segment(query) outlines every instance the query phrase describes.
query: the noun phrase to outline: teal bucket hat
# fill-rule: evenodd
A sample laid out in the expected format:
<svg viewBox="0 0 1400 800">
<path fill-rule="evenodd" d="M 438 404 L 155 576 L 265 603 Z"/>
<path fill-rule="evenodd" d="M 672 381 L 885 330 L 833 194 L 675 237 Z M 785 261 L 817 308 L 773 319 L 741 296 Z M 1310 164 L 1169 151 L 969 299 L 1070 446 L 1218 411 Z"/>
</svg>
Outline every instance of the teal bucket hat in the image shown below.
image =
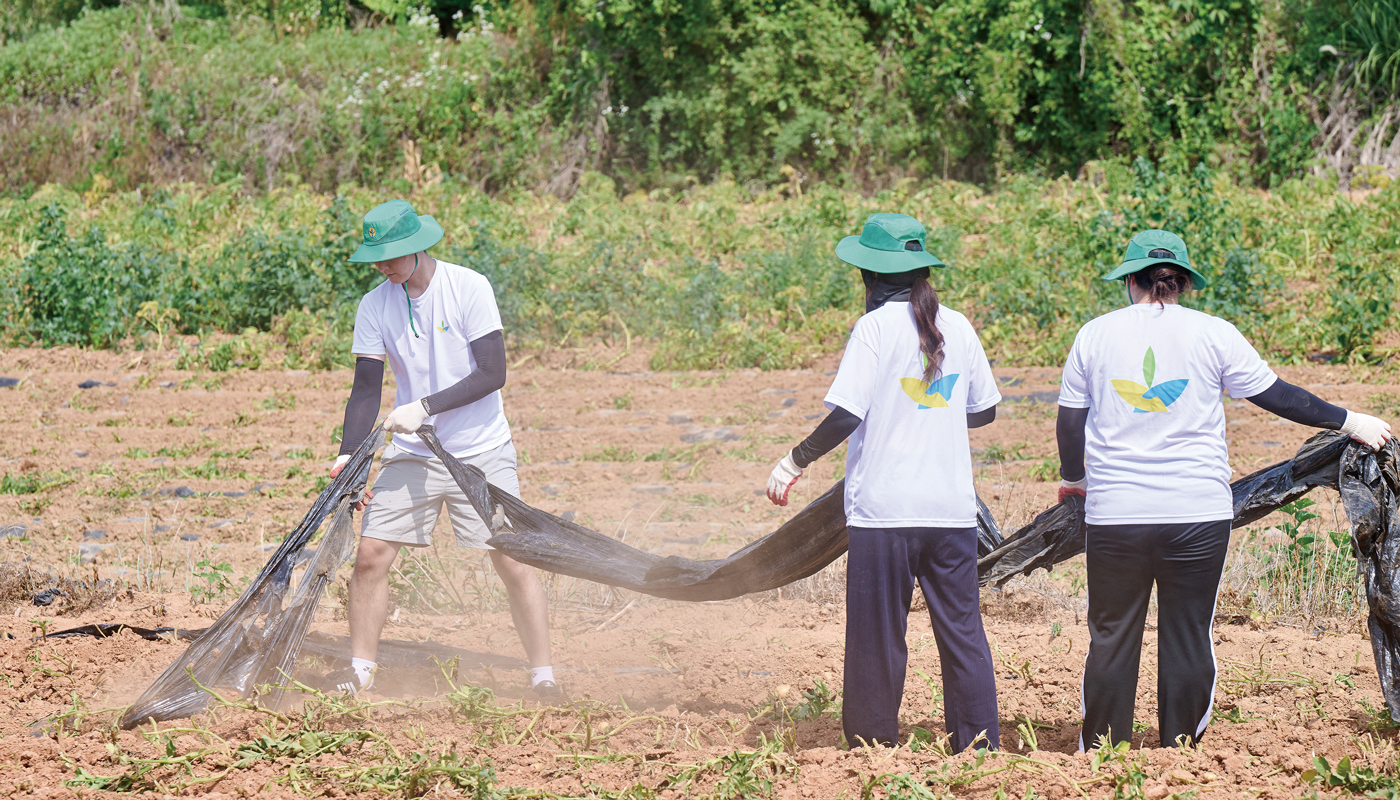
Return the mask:
<svg viewBox="0 0 1400 800">
<path fill-rule="evenodd" d="M 1133 236 L 1128 245 L 1122 263 L 1103 279 L 1109 281 L 1125 279 L 1129 275 L 1158 264 L 1171 264 L 1181 268 L 1190 274 L 1193 288 L 1197 290 L 1203 289 L 1207 284 L 1207 279 L 1190 264 L 1188 250 L 1183 240 L 1175 234 L 1161 229 L 1152 229 L 1139 232 Z"/>
<path fill-rule="evenodd" d="M 368 263 L 384 261 L 427 250 L 443 238 L 444 230 L 430 215 L 417 215 L 410 203 L 396 199 L 379 205 L 366 214 L 363 220 L 363 243 L 347 260 L 351 262 Z"/>
<path fill-rule="evenodd" d="M 923 267 L 946 267 L 945 263 L 926 251 L 927 232 L 923 225 L 911 216 L 895 213 L 877 213 L 868 217 L 860 235 L 846 237 L 839 242 L 835 249 L 836 256 L 844 262 L 872 272 L 886 274 L 906 272 Z"/>
</svg>

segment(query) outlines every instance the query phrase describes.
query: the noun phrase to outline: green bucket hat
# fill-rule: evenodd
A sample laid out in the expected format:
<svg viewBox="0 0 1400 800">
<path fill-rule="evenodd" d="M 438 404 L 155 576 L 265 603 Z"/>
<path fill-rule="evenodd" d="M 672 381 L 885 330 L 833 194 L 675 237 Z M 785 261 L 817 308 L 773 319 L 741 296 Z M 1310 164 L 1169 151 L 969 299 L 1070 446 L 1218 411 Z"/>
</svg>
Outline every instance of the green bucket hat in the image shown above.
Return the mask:
<svg viewBox="0 0 1400 800">
<path fill-rule="evenodd" d="M 1152 229 L 1139 232 L 1133 236 L 1128 245 L 1121 265 L 1103 278 L 1109 281 L 1125 279 L 1129 275 L 1158 264 L 1172 264 L 1190 273 L 1193 289 L 1200 290 L 1208 284 L 1206 278 L 1191 266 L 1186 245 L 1179 236 L 1165 230 Z"/>
<path fill-rule="evenodd" d="M 418 215 L 407 201 L 396 199 L 379 205 L 366 214 L 363 220 L 363 243 L 347 260 L 351 262 L 369 263 L 383 261 L 426 250 L 440 241 L 444 234 L 442 227 L 429 215 Z"/>
<path fill-rule="evenodd" d="M 923 267 L 946 267 L 945 263 L 926 251 L 927 232 L 923 225 L 911 216 L 895 213 L 877 213 L 868 217 L 860 235 L 845 237 L 836 245 L 835 254 L 844 262 L 872 272 L 885 274 L 906 272 Z"/>
</svg>

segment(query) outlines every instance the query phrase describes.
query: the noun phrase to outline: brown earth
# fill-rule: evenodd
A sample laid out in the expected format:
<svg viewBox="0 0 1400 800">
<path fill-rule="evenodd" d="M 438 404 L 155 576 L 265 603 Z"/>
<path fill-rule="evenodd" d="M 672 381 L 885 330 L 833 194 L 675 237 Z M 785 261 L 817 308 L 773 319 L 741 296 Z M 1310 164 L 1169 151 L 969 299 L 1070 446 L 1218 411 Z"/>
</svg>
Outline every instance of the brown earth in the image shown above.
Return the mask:
<svg viewBox="0 0 1400 800">
<path fill-rule="evenodd" d="M 785 590 L 721 603 L 672 603 L 566 578 L 550 577 L 556 665 L 572 704 L 541 710 L 526 692 L 523 670 L 462 671 L 460 681 L 494 690 L 491 713 L 470 712 L 440 677 L 382 674 L 372 708 L 314 702 L 280 720 L 248 709 L 224 708 L 190 721 L 124 733 L 110 728 L 116 713 L 180 652 L 182 645 L 136 638 L 31 640 L 43 633 L 91 621 L 203 628 L 226 606 L 305 511 L 337 448 L 332 440 L 351 381 L 349 372 L 182 373 L 159 357 L 63 350 L 0 352 L 0 375 L 24 379 L 5 390 L 3 489 L 37 478 L 39 492 L 0 496 L 0 698 L 11 711 L 0 723 L 0 793 L 61 797 L 94 793 L 92 777 L 131 773 L 135 759 L 167 758 L 131 790 L 207 796 L 376 793 L 356 777 L 372 751 L 346 744 L 314 758 L 269 757 L 229 769 L 231 753 L 277 731 L 372 732 L 403 757 L 429 754 L 494 765 L 496 785 L 562 796 L 773 796 L 781 798 L 915 796 L 889 776 L 913 773 L 930 792 L 963 796 L 1103 796 L 1138 786 L 1144 796 L 1294 797 L 1312 790 L 1300 777 L 1318 755 L 1394 770 L 1397 759 L 1360 613 L 1341 619 L 1226 612 L 1216 630 L 1220 671 L 1215 720 L 1199 750 L 1155 749 L 1155 630 L 1149 627 L 1139 687 L 1137 750 L 1097 767 L 1077 751 L 1078 685 L 1087 639 L 1080 563 L 984 592 L 984 612 L 998 661 L 1004 753 L 947 757 L 935 741 L 942 728 L 937 651 L 922 615 L 912 616 L 905 747 L 846 751 L 834 713 L 803 720 L 818 682 L 840 691 L 844 630 L 841 564 Z M 699 558 L 720 556 L 771 530 L 840 476 L 837 453 L 808 470 L 786 510 L 769 505 L 761 492 L 772 463 L 815 424 L 836 358 L 798 372 L 649 373 L 644 354 L 632 353 L 601 373 L 530 360 L 512 371 L 505 402 L 520 454 L 523 499 L 653 552 Z M 440 525 L 437 545 L 396 575 L 387 638 L 425 640 L 512 656 L 521 655 L 499 584 L 479 556 L 455 550 Z M 997 369 L 1007 400 L 995 425 L 973 432 L 980 492 L 1009 532 L 1054 501 L 1054 483 L 1037 478 L 1053 469 L 1055 369 Z M 1237 401 L 1226 404 L 1236 476 L 1290 456 L 1310 432 Z M 1283 376 L 1343 405 L 1395 414 L 1396 377 L 1355 367 L 1282 368 Z M 343 585 L 323 599 L 316 629 L 344 633 Z M 50 606 L 36 606 L 31 595 L 60 577 L 77 580 Z M 1334 496 L 1319 492 L 1322 528 L 1346 529 Z M 460 793 L 442 772 L 399 793 Z"/>
</svg>

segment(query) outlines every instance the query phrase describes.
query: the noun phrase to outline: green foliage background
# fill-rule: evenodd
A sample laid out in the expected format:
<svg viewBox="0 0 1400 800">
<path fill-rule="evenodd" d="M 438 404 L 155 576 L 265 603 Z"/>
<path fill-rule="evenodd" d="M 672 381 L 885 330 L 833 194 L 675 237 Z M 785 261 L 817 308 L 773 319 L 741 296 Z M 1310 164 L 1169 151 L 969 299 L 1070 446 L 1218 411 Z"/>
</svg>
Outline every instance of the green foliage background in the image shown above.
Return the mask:
<svg viewBox="0 0 1400 800">
<path fill-rule="evenodd" d="M 623 196 L 610 177 L 589 172 L 570 201 L 524 191 L 499 197 L 451 180 L 413 192 L 411 202 L 443 223 L 447 236 L 433 254 L 483 272 L 495 286 L 512 347 L 522 351 L 649 339 L 655 368 L 792 368 L 839 349 L 863 305 L 858 273 L 833 258 L 830 247 L 876 210 L 897 210 L 921 218 L 931 229 L 930 248 L 952 265 L 935 276 L 945 304 L 974 316 L 990 356 L 1004 364 L 1059 365 L 1081 323 L 1123 304 L 1121 284 L 1103 282 L 1133 231 L 1162 225 L 1182 233 L 1212 284 L 1185 302 L 1231 320 L 1274 362 L 1299 362 L 1316 355 L 1366 361 L 1392 356 L 1395 282 L 1390 266 L 1400 260 L 1400 186 L 1354 201 L 1321 182 L 1294 179 L 1269 192 L 1248 189 L 1203 166 L 1185 173 L 1165 171 L 1142 158 L 1134 164 L 1092 162 L 1083 181 L 1017 176 L 992 193 L 966 183 L 909 181 L 870 196 L 824 183 L 795 198 L 773 189 L 755 195 L 734 181 Z M 379 278 L 375 271 L 345 262 L 359 232 L 358 213 L 383 199 L 377 190 L 354 188 L 337 197 L 292 188 L 247 195 L 236 181 L 218 185 L 186 184 L 149 193 L 45 188 L 22 200 L 0 200 L 0 252 L 9 253 L 0 288 L 0 335 L 15 344 L 151 347 L 159 341 L 153 325 L 136 314 L 143 302 L 179 311 L 178 333 L 238 333 L 214 350 L 189 350 L 180 363 L 217 369 L 273 363 L 268 347 L 286 348 L 285 366 L 347 366 L 355 303 Z"/>
<path fill-rule="evenodd" d="M 199 6 L 96 0 L 11 0 L 24 6 L 0 47 L 0 99 L 15 122 L 0 129 L 0 168 L 6 192 L 24 194 L 51 180 L 80 185 L 98 171 L 123 188 L 181 179 L 221 182 L 240 175 L 254 188 L 306 184 L 325 192 L 347 183 L 382 185 L 404 178 L 405 140 L 414 142 L 420 161 L 491 192 L 519 186 L 569 194 L 584 171 L 601 170 L 625 188 L 683 188 L 689 179 L 782 183 L 785 165 L 809 182 L 827 180 L 870 191 L 910 176 L 990 182 L 1012 173 L 1075 174 L 1090 160 L 1144 156 L 1189 168 L 1201 162 L 1263 187 L 1304 173 L 1312 160 L 1320 121 L 1341 90 L 1364 110 L 1383 103 L 1396 84 L 1400 2 L 1281 0 L 939 0 L 542 0 L 536 3 L 435 0 L 424 6 L 392 0 L 338 6 L 335 0 L 207 0 Z"/>
<path fill-rule="evenodd" d="M 202 5 L 16 0 L 27 9 L 0 28 L 0 175 L 0 333 L 9 344 L 149 347 L 169 332 L 234 334 L 180 355 L 184 366 L 346 365 L 355 304 L 376 273 L 347 263 L 362 212 L 390 196 L 405 196 L 449 227 L 437 255 L 478 269 L 494 282 L 514 347 L 543 349 L 637 336 L 652 341 L 656 368 L 795 367 L 839 348 L 862 303 L 857 275 L 830 256 L 831 245 L 876 210 L 912 213 L 931 227 L 937 253 L 955 267 L 937 276 L 946 302 L 974 316 L 993 356 L 1004 363 L 1058 364 L 1080 323 L 1121 304 L 1120 288 L 1100 281 L 1133 231 L 1158 225 L 1182 233 L 1214 282 L 1189 302 L 1234 321 L 1274 360 L 1383 359 L 1393 353 L 1397 194 L 1378 173 L 1366 198 L 1338 192 L 1337 177 L 1315 167 L 1323 116 L 1340 107 L 1363 116 L 1391 104 L 1400 55 L 1400 0 L 1283 3 L 1270 0 L 943 0 L 543 0 L 537 3 L 337 3 L 332 0 L 208 0 Z"/>
</svg>

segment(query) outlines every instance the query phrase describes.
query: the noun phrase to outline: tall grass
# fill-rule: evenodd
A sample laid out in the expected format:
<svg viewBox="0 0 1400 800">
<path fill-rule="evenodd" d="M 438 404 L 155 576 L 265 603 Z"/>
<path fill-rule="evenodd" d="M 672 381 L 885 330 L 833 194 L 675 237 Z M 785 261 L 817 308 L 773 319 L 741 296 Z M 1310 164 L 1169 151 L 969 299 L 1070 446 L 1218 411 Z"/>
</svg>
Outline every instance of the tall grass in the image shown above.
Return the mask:
<svg viewBox="0 0 1400 800">
<path fill-rule="evenodd" d="M 1317 357 L 1376 361 L 1394 353 L 1394 265 L 1400 246 L 1392 221 L 1400 207 L 1400 187 L 1352 200 L 1324 181 L 1298 180 L 1262 194 L 1203 168 L 1173 173 L 1143 161 L 1092 163 L 1081 181 L 1017 177 L 991 193 L 957 182 L 908 182 L 870 197 L 824 184 L 803 192 L 746 189 L 730 182 L 621 196 L 611 179 L 590 173 L 569 201 L 524 192 L 498 198 L 451 180 L 406 193 L 420 211 L 443 221 L 448 235 L 433 254 L 480 271 L 492 280 L 514 348 L 579 346 L 595 340 L 647 342 L 656 368 L 796 367 L 839 348 L 864 303 L 858 272 L 835 259 L 830 249 L 874 211 L 900 211 L 919 217 L 930 228 L 930 248 L 952 266 L 934 275 L 945 303 L 974 317 L 991 357 L 1004 364 L 1057 365 L 1081 323 L 1123 304 L 1121 285 L 1099 279 L 1117 263 L 1128 238 L 1143 227 L 1165 227 L 1182 234 L 1211 285 L 1185 302 L 1235 322 L 1271 361 L 1289 363 Z M 373 269 L 344 262 L 358 238 L 359 216 L 389 195 L 353 187 L 337 197 L 294 188 L 251 196 L 232 184 L 176 186 L 151 193 L 47 187 L 24 198 L 0 202 L 0 332 L 10 344 L 158 348 L 167 332 L 256 334 L 214 359 L 208 347 L 190 357 L 216 368 L 258 363 L 256 337 L 269 335 L 294 352 L 298 367 L 346 364 L 355 303 L 378 279 Z"/>
</svg>

